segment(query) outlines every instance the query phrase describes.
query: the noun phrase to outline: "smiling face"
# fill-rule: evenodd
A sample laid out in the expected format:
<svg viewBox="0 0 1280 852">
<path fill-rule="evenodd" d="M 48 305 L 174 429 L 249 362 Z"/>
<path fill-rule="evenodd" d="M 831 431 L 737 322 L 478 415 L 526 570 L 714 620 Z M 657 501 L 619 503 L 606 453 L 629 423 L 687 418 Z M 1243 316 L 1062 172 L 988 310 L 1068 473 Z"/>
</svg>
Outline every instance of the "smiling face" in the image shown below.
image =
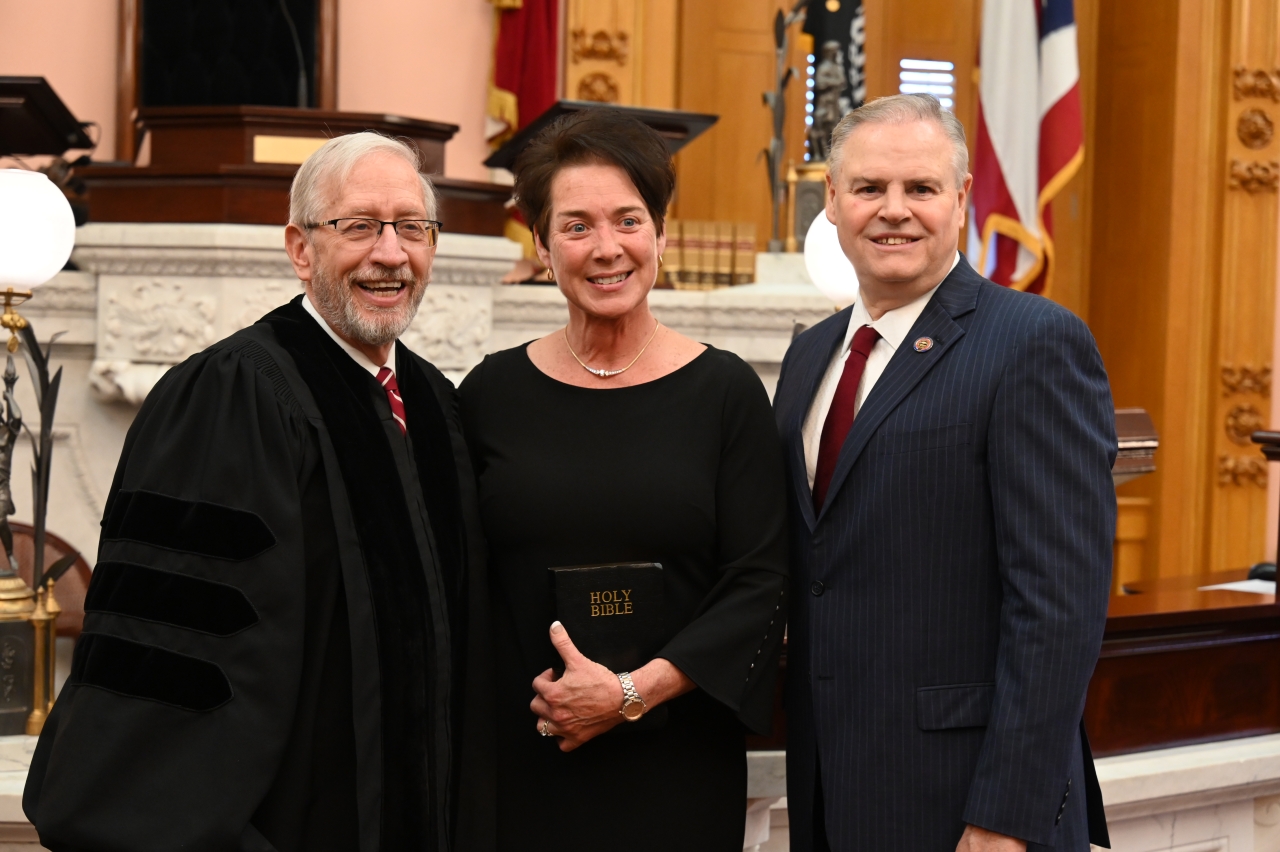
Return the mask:
<svg viewBox="0 0 1280 852">
<path fill-rule="evenodd" d="M 963 186 L 957 187 L 952 144 L 940 126 L 932 121 L 912 121 L 901 123 L 870 123 L 857 126 L 845 141 L 838 174 L 828 177 L 827 218 L 836 225 L 841 247 L 855 268 L 866 303 L 887 310 L 910 302 L 943 281 L 956 255 L 972 176 L 965 176 Z"/>
<path fill-rule="evenodd" d="M 318 312 L 341 337 L 356 346 L 389 347 L 409 326 L 425 293 L 435 249 L 424 242 L 400 242 L 391 226 L 384 226 L 381 235 L 372 244 L 355 244 L 327 225 L 304 232 L 292 224 L 287 239 L 295 268 Z M 378 152 L 360 159 L 340 186 L 329 185 L 323 219 L 366 217 L 383 221 L 427 218 L 420 178 L 409 163 L 396 155 Z"/>
<path fill-rule="evenodd" d="M 665 235 L 659 234 L 655 223 L 637 189 L 623 169 L 613 165 L 585 164 L 563 167 L 551 182 L 547 244 L 535 237 L 540 261 L 554 271 L 557 284 L 572 306 L 595 318 L 619 318 L 643 306 L 656 281 L 659 257 L 665 246 Z"/>
</svg>

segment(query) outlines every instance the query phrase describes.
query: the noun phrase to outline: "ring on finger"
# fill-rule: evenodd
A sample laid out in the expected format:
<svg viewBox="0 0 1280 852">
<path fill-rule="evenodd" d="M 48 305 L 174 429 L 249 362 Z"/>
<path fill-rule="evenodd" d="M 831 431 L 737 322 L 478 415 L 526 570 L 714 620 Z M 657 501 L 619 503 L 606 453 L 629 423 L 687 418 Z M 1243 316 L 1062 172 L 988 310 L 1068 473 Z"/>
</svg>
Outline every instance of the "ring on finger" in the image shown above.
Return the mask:
<svg viewBox="0 0 1280 852">
<path fill-rule="evenodd" d="M 542 724 L 540 728 L 540 732 L 541 736 L 546 737 L 551 736 L 549 729 L 550 722 L 549 719 L 543 719 Z"/>
</svg>

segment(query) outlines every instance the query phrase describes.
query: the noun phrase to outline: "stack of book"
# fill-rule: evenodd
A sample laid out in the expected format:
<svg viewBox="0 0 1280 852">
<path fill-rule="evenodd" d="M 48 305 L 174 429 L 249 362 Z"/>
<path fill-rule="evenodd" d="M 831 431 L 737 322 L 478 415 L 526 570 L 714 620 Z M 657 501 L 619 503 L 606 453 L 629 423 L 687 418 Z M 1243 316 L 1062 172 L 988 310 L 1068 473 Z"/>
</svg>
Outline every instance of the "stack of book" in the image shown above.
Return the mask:
<svg viewBox="0 0 1280 852">
<path fill-rule="evenodd" d="M 754 223 L 689 221 L 669 219 L 666 223 L 667 240 L 660 284 L 677 289 L 706 290 L 754 282 L 755 273 L 756 231 Z"/>
</svg>

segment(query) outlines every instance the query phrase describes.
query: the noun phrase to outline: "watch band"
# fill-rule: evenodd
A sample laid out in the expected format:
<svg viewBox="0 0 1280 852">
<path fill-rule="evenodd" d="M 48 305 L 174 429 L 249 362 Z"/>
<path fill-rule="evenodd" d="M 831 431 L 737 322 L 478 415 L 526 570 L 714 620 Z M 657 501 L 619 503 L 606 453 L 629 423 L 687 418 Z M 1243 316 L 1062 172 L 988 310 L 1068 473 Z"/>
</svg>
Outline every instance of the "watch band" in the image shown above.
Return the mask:
<svg viewBox="0 0 1280 852">
<path fill-rule="evenodd" d="M 628 722 L 638 721 L 648 707 L 635 688 L 630 672 L 617 673 L 624 695 L 623 702 L 619 712 Z M 627 712 L 629 707 L 639 703 L 641 711 L 633 716 Z"/>
</svg>

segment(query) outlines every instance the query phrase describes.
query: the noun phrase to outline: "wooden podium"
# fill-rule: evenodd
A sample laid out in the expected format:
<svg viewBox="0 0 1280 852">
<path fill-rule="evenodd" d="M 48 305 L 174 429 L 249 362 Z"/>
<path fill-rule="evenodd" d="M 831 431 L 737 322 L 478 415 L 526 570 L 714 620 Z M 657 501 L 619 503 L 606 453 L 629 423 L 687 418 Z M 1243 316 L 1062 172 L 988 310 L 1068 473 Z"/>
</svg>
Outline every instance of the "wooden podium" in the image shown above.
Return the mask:
<svg viewBox="0 0 1280 852">
<path fill-rule="evenodd" d="M 143 167 L 99 164 L 75 170 L 87 187 L 90 220 L 97 222 L 179 222 L 266 224 L 282 225 L 288 221 L 288 191 L 299 164 L 325 140 L 341 134 L 370 130 L 401 138 L 416 147 L 441 199 L 440 218 L 449 232 L 502 236 L 506 218 L 504 204 L 511 195 L 509 186 L 443 178 L 445 146 L 459 128 L 455 125 L 389 115 L 257 106 L 150 107 L 139 110 L 138 121 L 150 136 L 151 164 Z"/>
<path fill-rule="evenodd" d="M 1088 690 L 1084 718 L 1093 753 L 1097 757 L 1280 732 L 1280 609 L 1273 596 L 1232 591 L 1199 591 L 1200 587 L 1245 579 L 1248 569 L 1128 584 L 1128 594 L 1111 597 L 1101 653 Z M 780 686 L 775 696 L 775 723 L 771 737 L 748 736 L 751 749 L 781 749 L 786 747 L 786 723 Z M 780 674 L 786 676 L 785 645 Z"/>
<path fill-rule="evenodd" d="M 1200 591 L 1201 587 L 1246 579 L 1248 569 L 1210 574 L 1135 582 L 1124 586 L 1128 594 L 1111 597 L 1102 651 L 1090 685 L 1084 718 L 1095 756 L 1100 756 L 1280 732 L 1280 610 L 1273 595 L 1221 590 Z"/>
</svg>

